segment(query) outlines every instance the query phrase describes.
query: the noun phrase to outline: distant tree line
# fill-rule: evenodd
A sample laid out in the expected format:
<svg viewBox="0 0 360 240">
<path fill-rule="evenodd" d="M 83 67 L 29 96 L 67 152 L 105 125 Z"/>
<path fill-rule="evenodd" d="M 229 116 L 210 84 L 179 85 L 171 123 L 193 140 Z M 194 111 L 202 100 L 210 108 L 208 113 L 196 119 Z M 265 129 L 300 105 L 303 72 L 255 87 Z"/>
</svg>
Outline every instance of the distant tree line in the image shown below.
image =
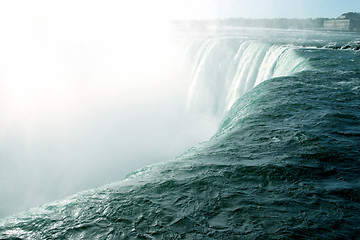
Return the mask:
<svg viewBox="0 0 360 240">
<path fill-rule="evenodd" d="M 336 19 L 322 18 L 296 19 L 279 18 L 271 19 L 255 19 L 237 18 L 219 19 L 207 20 L 173 21 L 175 23 L 179 23 L 181 24 L 186 23 L 195 28 L 203 28 L 207 25 L 217 25 L 232 26 L 245 27 L 266 28 L 289 29 L 309 30 L 312 29 L 324 29 L 324 22 L 327 20 L 335 20 L 350 19 L 351 21 L 350 25 L 353 30 L 352 31 L 360 32 L 360 13 L 356 12 L 349 12 L 343 14 Z"/>
<path fill-rule="evenodd" d="M 344 17 L 347 19 L 360 19 L 360 13 L 356 12 L 347 12 L 349 13 L 345 13 L 340 16 L 341 17 L 339 18 Z"/>
<path fill-rule="evenodd" d="M 323 28 L 325 19 L 326 21 L 328 18 L 303 19 L 288 19 L 284 18 L 266 19 L 256 19 L 234 18 L 230 18 L 228 19 L 204 20 L 191 20 L 191 25 L 194 27 L 200 27 L 209 24 L 213 24 L 230 26 L 251 27 L 269 28 L 290 29 L 316 29 Z M 180 23 L 183 21 L 173 21 L 176 23 Z"/>
<path fill-rule="evenodd" d="M 338 18 L 343 19 L 350 19 L 351 21 L 350 26 L 352 30 L 352 31 L 356 32 L 360 32 L 360 13 L 356 12 L 348 12 L 343 14 Z"/>
<path fill-rule="evenodd" d="M 287 19 L 283 18 L 269 19 L 247 19 L 240 18 L 236 19 L 228 19 L 220 20 L 221 25 L 222 24 L 234 26 L 255 27 L 271 28 L 288 29 L 311 29 L 322 28 L 324 24 L 325 18 L 309 19 Z"/>
</svg>

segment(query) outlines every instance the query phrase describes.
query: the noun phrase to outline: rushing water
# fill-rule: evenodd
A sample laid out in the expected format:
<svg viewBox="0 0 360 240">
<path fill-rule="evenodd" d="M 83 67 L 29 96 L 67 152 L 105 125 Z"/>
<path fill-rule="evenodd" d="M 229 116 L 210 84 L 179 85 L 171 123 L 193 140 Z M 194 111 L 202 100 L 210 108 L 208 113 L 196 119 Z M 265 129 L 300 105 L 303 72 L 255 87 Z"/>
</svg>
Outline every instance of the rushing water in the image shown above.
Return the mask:
<svg viewBox="0 0 360 240">
<path fill-rule="evenodd" d="M 187 103 L 189 110 L 208 116 L 223 118 L 219 128 L 210 140 L 197 145 L 173 160 L 151 165 L 131 174 L 122 180 L 102 187 L 82 192 L 60 201 L 54 202 L 0 220 L 0 238 L 8 239 L 192 239 L 356 239 L 360 236 L 360 52 L 355 50 L 360 40 L 360 35 L 325 32 L 313 32 L 226 28 L 213 28 L 201 32 L 180 27 L 178 36 L 184 48 L 184 58 L 192 62 L 191 81 Z"/>
</svg>

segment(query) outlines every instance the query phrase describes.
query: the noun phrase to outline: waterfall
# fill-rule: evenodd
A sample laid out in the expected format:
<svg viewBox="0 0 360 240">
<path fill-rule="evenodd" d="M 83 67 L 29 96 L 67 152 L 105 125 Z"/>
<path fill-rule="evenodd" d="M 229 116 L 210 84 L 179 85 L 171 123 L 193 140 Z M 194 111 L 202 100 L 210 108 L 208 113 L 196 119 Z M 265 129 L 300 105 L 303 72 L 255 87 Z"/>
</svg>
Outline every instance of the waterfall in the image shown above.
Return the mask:
<svg viewBox="0 0 360 240">
<path fill-rule="evenodd" d="M 309 68 L 305 59 L 297 55 L 296 51 L 296 47 L 289 45 L 276 45 L 248 40 L 229 38 L 221 38 L 219 39 L 204 39 L 196 43 L 198 49 L 193 58 L 193 67 L 191 79 L 191 83 L 188 94 L 187 105 L 188 109 L 193 110 L 199 113 L 214 117 L 221 117 L 233 104 L 236 100 L 262 82 L 275 77 L 286 76 Z"/>
</svg>

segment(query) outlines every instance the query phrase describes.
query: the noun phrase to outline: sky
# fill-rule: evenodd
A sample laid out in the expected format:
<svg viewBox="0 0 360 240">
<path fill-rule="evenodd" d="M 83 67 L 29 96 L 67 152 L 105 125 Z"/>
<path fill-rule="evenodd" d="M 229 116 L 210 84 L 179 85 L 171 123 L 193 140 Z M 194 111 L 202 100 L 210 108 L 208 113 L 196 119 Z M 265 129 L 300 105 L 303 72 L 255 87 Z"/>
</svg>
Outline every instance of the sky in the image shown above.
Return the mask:
<svg viewBox="0 0 360 240">
<path fill-rule="evenodd" d="M 37 0 L 33 1 L 17 0 L 0 2 L 0 14 L 4 16 L 20 14 L 31 15 L 38 17 L 48 17 L 54 14 L 60 16 L 65 21 L 69 14 L 76 14 L 80 19 L 91 15 L 93 19 L 105 18 L 109 15 L 116 14 L 118 18 L 127 19 L 131 18 L 144 19 L 203 19 L 226 18 L 315 18 L 320 17 L 335 18 L 346 12 L 360 12 L 360 0 L 254 0 L 150 0 L 140 0 L 124 1 L 106 0 L 102 1 L 94 0 L 73 0 L 53 1 Z"/>
<path fill-rule="evenodd" d="M 315 18 L 319 17 L 334 18 L 338 17 L 343 13 L 355 11 L 356 12 L 360 11 L 360 0 L 294 0 L 215 0 L 196 0 L 198 1 L 183 0 L 176 3 L 183 6 L 177 6 L 178 11 L 174 11 L 173 16 L 180 18 L 234 18 L 238 17 L 247 18 Z"/>
</svg>

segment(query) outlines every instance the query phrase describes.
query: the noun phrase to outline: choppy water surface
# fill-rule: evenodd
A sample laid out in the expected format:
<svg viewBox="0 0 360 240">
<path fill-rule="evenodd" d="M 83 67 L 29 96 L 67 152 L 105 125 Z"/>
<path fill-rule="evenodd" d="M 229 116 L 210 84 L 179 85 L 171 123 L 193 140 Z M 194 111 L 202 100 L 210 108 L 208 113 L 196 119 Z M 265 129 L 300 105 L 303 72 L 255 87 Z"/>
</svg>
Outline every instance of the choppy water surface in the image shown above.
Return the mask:
<svg viewBox="0 0 360 240">
<path fill-rule="evenodd" d="M 64 200 L 47 204 L 16 215 L 0 220 L 0 238 L 5 239 L 130 239 L 291 239 L 358 239 L 360 235 L 360 51 L 340 48 L 351 44 L 356 45 L 360 35 L 349 34 L 285 31 L 287 38 L 279 38 L 285 34 L 279 31 L 266 31 L 267 35 L 263 35 L 257 30 L 250 30 L 232 29 L 211 34 L 197 33 L 182 33 L 188 40 L 186 56 L 193 59 L 192 87 L 189 91 L 188 105 L 209 115 L 224 116 L 218 130 L 210 140 L 200 144 L 173 160 L 149 166 L 131 174 L 123 180 L 103 187 L 79 193 Z"/>
</svg>

